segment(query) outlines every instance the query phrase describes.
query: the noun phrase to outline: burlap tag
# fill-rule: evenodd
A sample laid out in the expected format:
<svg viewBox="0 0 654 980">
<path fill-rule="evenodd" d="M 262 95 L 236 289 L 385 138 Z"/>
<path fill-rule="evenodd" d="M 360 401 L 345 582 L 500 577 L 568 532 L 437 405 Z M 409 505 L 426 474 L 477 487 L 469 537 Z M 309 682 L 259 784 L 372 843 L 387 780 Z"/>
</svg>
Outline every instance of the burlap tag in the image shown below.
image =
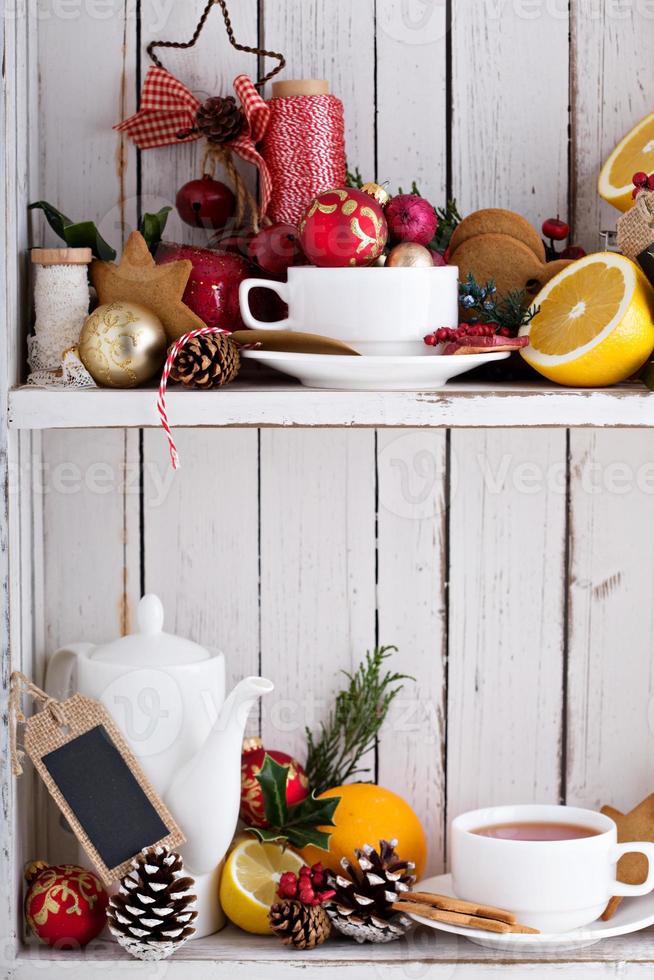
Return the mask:
<svg viewBox="0 0 654 980">
<path fill-rule="evenodd" d="M 654 192 L 641 191 L 637 196 L 633 207 L 617 221 L 618 244 L 622 253 L 635 261 L 654 241 Z"/>
<path fill-rule="evenodd" d="M 11 751 L 14 774 L 21 775 L 22 768 L 16 742 L 16 724 L 25 724 L 24 741 L 25 749 L 55 802 L 65 817 L 106 886 L 126 874 L 130 868 L 133 855 L 113 868 L 107 867 L 89 835 L 48 770 L 43 758 L 54 751 L 68 745 L 98 726 L 102 727 L 168 832 L 160 840 L 147 843 L 163 845 L 175 851 L 186 839 L 171 814 L 145 775 L 129 746 L 104 706 L 98 701 L 76 694 L 64 701 L 56 701 L 17 671 L 11 675 Z M 44 709 L 26 719 L 20 707 L 21 690 L 44 704 Z M 100 781 L 104 774 L 98 771 L 97 777 Z M 116 827 L 116 833 L 120 835 L 120 827 Z"/>
</svg>

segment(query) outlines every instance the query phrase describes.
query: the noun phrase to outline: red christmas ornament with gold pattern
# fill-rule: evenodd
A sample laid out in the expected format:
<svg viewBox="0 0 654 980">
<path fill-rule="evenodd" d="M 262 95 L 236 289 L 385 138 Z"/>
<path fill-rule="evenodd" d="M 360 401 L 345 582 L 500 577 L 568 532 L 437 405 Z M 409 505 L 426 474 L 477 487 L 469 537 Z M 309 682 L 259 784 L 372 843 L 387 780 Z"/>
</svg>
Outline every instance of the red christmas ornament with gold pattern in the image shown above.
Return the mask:
<svg viewBox="0 0 654 980">
<path fill-rule="evenodd" d="M 288 807 L 298 803 L 309 795 L 309 786 L 307 777 L 301 765 L 289 755 L 280 751 L 264 749 L 262 740 L 258 738 L 247 738 L 243 744 L 241 772 L 242 776 L 240 817 L 248 826 L 267 827 L 262 790 L 256 777 L 261 770 L 266 755 L 270 755 L 275 762 L 288 767 L 289 771 L 286 787 L 286 799 Z"/>
<path fill-rule="evenodd" d="M 305 255 L 315 266 L 332 267 L 365 266 L 375 261 L 382 254 L 388 238 L 388 227 L 382 206 L 369 194 L 355 188 L 344 188 L 327 191 L 316 197 L 305 213 L 299 225 L 300 244 Z"/>
<path fill-rule="evenodd" d="M 102 884 L 95 874 L 78 866 L 69 865 L 49 866 L 44 861 L 35 861 L 28 865 L 25 871 L 25 878 L 29 885 L 25 899 L 25 917 L 30 930 L 45 944 L 62 949 L 83 947 L 100 934 L 105 925 L 108 896 Z"/>
</svg>

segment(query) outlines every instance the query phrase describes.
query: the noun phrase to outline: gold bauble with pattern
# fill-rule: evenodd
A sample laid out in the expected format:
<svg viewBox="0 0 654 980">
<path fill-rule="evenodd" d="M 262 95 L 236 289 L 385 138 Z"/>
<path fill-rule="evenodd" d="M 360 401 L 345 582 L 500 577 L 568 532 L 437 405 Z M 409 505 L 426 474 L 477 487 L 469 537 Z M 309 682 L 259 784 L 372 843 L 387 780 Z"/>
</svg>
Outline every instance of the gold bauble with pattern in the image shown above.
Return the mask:
<svg viewBox="0 0 654 980">
<path fill-rule="evenodd" d="M 117 301 L 97 307 L 86 320 L 82 328 L 79 344 L 79 355 L 85 367 L 99 386 L 118 388 L 132 388 L 150 380 L 162 369 L 166 353 L 167 343 L 165 330 L 159 318 L 149 310 L 138 304 L 122 301 Z"/>
<path fill-rule="evenodd" d="M 409 242 L 404 242 L 395 246 L 389 253 L 386 260 L 386 267 L 392 267 L 433 268 L 433 261 L 432 254 L 429 249 L 417 243 Z"/>
</svg>

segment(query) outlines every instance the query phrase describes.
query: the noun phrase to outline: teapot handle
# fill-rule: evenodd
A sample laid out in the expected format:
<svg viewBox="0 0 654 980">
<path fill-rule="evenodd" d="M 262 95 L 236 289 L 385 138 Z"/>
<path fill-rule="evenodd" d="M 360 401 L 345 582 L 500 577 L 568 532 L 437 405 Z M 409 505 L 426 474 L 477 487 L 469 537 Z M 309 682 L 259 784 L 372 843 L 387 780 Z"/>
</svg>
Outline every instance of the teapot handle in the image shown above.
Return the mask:
<svg viewBox="0 0 654 980">
<path fill-rule="evenodd" d="M 77 643 L 65 648 L 61 648 L 52 655 L 47 664 L 45 680 L 45 689 L 48 694 L 62 700 L 74 693 L 74 684 L 73 677 L 78 655 L 82 655 L 92 648 L 92 644 L 84 643 Z"/>
</svg>

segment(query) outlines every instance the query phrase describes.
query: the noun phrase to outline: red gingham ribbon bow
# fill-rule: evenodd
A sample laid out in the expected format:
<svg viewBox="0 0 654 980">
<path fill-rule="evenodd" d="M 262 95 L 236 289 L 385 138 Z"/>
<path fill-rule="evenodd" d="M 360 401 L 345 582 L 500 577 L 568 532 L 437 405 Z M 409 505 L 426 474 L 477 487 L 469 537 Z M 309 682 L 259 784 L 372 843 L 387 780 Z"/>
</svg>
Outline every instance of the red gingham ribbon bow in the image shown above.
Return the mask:
<svg viewBox="0 0 654 980">
<path fill-rule="evenodd" d="M 202 134 L 195 132 L 179 139 L 178 134 L 194 128 L 198 109 L 201 103 L 186 86 L 165 69 L 153 66 L 148 70 L 142 90 L 139 111 L 115 126 L 116 131 L 124 132 L 142 150 L 200 139 Z M 268 167 L 256 148 L 267 128 L 270 112 L 269 107 L 259 94 L 248 75 L 238 75 L 234 82 L 234 89 L 241 102 L 246 121 L 242 133 L 226 146 L 240 157 L 258 167 L 261 183 L 261 213 L 265 214 L 269 205 L 272 186 Z"/>
</svg>

